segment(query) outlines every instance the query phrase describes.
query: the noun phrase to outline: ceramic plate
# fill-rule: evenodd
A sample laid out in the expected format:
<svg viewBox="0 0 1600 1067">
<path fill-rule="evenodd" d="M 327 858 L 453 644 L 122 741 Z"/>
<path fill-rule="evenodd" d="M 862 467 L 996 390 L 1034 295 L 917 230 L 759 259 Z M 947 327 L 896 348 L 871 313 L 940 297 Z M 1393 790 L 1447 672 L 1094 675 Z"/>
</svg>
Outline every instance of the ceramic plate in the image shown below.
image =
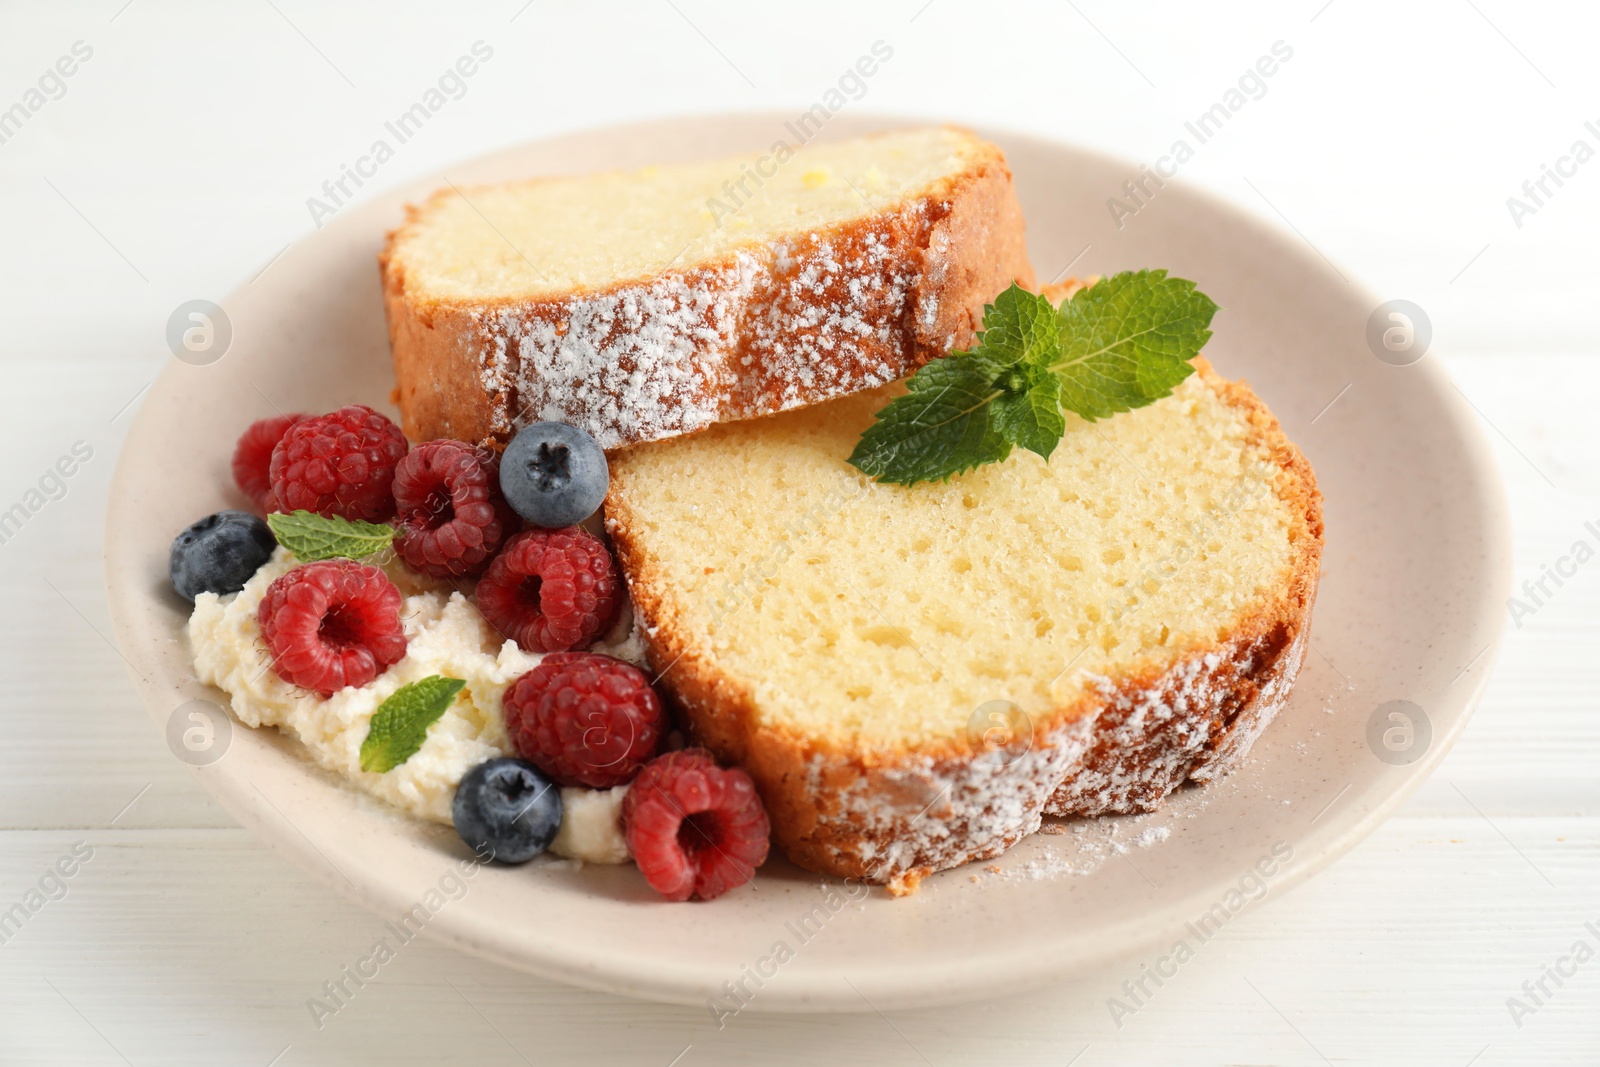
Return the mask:
<svg viewBox="0 0 1600 1067">
<path fill-rule="evenodd" d="M 472 953 L 566 982 L 636 996 L 699 1004 L 742 982 L 756 1011 L 888 1009 L 994 996 L 1041 984 L 1223 925 L 1263 895 L 1283 893 L 1367 836 L 1436 765 L 1465 723 L 1494 662 L 1509 577 L 1509 533 L 1501 487 L 1473 414 L 1427 351 L 1426 322 L 1398 319 L 1296 236 L 1170 181 L 1119 227 L 1106 203 L 1139 168 L 1051 141 L 987 131 L 1008 153 L 1027 220 L 1029 248 L 1040 278 L 1157 266 L 1194 280 L 1222 306 L 1207 354 L 1223 375 L 1248 379 L 1311 460 L 1326 498 L 1327 543 L 1307 662 L 1290 702 L 1235 776 L 1202 789 L 1182 789 L 1154 815 L 1068 824 L 1028 839 L 996 862 L 939 874 L 909 899 L 828 882 L 774 858 L 751 887 L 704 905 L 660 902 L 633 868 L 540 866 L 480 871 L 459 900 L 430 894 L 466 854 L 451 831 L 402 818 L 317 769 L 274 731 L 222 726 L 221 756 L 194 773 L 237 819 L 333 887 L 390 920 L 431 901 L 426 934 Z M 169 541 L 184 524 L 223 506 L 243 506 L 227 471 L 232 442 L 247 422 L 279 410 L 325 410 L 356 401 L 383 407 L 393 385 L 375 256 L 405 204 L 441 186 L 686 160 L 771 147 L 787 116 L 772 114 L 675 119 L 564 136 L 473 160 L 339 214 L 222 301 L 232 333 L 224 354 L 174 359 L 144 401 L 117 468 L 108 518 L 105 571 L 118 637 L 149 713 L 181 752 L 182 704 L 221 696 L 196 682 L 165 568 Z M 824 130 L 830 140 L 908 122 L 839 115 Z"/>
</svg>

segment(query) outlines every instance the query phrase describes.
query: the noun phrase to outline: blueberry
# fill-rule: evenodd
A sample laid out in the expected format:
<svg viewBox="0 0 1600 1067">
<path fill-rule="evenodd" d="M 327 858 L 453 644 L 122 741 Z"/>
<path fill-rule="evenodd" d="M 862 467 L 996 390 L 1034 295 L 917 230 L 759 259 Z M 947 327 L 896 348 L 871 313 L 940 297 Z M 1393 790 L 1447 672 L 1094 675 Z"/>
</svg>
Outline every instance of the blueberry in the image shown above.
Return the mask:
<svg viewBox="0 0 1600 1067">
<path fill-rule="evenodd" d="M 528 761 L 509 757 L 492 759 L 473 768 L 462 778 L 451 807 L 454 825 L 461 839 L 476 853 L 504 863 L 524 863 L 546 850 L 560 828 L 563 812 L 561 793 L 549 777 Z"/>
<path fill-rule="evenodd" d="M 577 427 L 557 422 L 536 422 L 519 430 L 501 457 L 499 478 L 502 492 L 513 509 L 525 520 L 538 527 L 553 529 L 575 525 L 594 513 L 604 500 L 608 485 L 608 468 L 605 455 L 592 436 Z"/>
<path fill-rule="evenodd" d="M 223 594 L 238 592 L 271 555 L 276 545 L 275 537 L 266 523 L 255 515 L 240 510 L 224 510 L 203 518 L 180 533 L 172 543 L 169 559 L 169 574 L 173 586 L 180 596 L 192 603 L 200 592 Z"/>
</svg>

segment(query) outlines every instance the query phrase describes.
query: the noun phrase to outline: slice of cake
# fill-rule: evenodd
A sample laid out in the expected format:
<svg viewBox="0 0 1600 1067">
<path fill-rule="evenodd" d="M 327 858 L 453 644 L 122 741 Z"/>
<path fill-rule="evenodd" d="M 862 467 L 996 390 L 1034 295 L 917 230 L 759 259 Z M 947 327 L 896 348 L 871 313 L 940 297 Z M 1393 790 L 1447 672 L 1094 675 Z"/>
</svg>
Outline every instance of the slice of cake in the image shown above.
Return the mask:
<svg viewBox="0 0 1600 1067">
<path fill-rule="evenodd" d="M 1030 283 L 1021 214 L 1001 150 L 960 129 L 935 127 L 710 162 L 441 191 L 409 213 L 380 258 L 404 431 L 414 440 L 442 437 L 504 444 L 518 427 L 533 420 L 563 421 L 585 428 L 606 448 L 696 431 L 717 422 L 773 413 L 902 379 L 930 358 L 970 343 L 986 302 L 1012 282 Z"/>
<path fill-rule="evenodd" d="M 1171 397 L 1097 424 L 1069 415 L 1066 434 L 1048 462 L 1027 451 L 945 482 L 903 487 L 872 482 L 844 460 L 896 386 L 622 452 L 614 457 L 607 518 L 656 669 L 699 740 L 752 773 L 768 806 L 776 840 L 791 859 L 812 870 L 910 889 L 927 873 L 997 854 L 1038 827 L 1041 815 L 1148 811 L 1187 779 L 1207 780 L 1234 767 L 1289 693 L 1303 650 L 1322 542 L 1321 503 L 1309 465 L 1247 385 L 1225 381 L 1201 361 Z"/>
</svg>

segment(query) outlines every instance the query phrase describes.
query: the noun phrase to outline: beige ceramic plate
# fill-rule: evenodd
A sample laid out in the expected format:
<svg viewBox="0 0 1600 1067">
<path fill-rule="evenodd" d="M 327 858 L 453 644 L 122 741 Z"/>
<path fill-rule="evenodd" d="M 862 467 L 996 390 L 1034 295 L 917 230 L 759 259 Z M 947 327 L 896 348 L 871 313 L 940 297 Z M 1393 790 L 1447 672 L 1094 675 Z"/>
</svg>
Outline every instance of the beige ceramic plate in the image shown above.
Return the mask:
<svg viewBox="0 0 1600 1067">
<path fill-rule="evenodd" d="M 1106 202 L 1138 168 L 1055 143 L 994 132 L 1013 165 L 1040 278 L 1158 266 L 1194 280 L 1223 306 L 1207 355 L 1224 375 L 1248 379 L 1310 458 L 1326 498 L 1327 546 L 1309 656 L 1292 701 L 1231 780 L 1179 793 L 1154 817 L 1100 820 L 1027 840 L 994 865 L 940 874 L 909 899 L 835 886 L 774 859 L 751 887 L 705 905 L 662 904 L 633 868 L 529 867 L 480 871 L 461 900 L 429 895 L 465 853 L 449 831 L 400 818 L 315 769 L 275 732 L 235 728 L 224 756 L 195 773 L 235 817 L 335 888 L 392 920 L 422 900 L 440 905 L 424 927 L 430 936 L 517 968 L 608 991 L 699 1004 L 742 981 L 755 1010 L 847 1010 L 909 1006 L 1001 995 L 1102 964 L 1226 922 L 1258 895 L 1283 892 L 1364 838 L 1431 771 L 1463 726 L 1493 663 L 1509 581 L 1508 528 L 1502 493 L 1473 416 L 1431 356 L 1401 367 L 1417 350 L 1376 356 L 1367 338 L 1378 298 L 1344 279 L 1300 239 L 1173 183 L 1117 228 Z M 233 332 L 226 355 L 202 366 L 174 359 L 144 402 L 116 472 L 106 545 L 107 582 L 119 640 L 150 714 L 164 731 L 184 701 L 218 696 L 195 681 L 164 567 L 170 538 L 189 521 L 223 506 L 241 506 L 226 466 L 233 441 L 247 421 L 281 410 L 326 410 L 352 401 L 384 406 L 392 385 L 375 255 L 404 205 L 439 186 L 682 160 L 771 147 L 786 115 L 677 119 L 566 136 L 468 162 L 338 216 L 223 301 Z M 824 131 L 832 138 L 905 123 L 840 115 Z"/>
</svg>

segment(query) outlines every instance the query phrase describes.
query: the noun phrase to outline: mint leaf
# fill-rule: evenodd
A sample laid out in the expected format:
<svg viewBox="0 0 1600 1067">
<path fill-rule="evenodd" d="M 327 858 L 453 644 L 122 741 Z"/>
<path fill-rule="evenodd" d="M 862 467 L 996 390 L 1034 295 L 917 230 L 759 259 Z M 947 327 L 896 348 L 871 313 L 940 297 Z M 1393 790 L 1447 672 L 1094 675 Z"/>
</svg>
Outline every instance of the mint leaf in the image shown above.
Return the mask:
<svg viewBox="0 0 1600 1067">
<path fill-rule="evenodd" d="M 267 521 L 278 542 L 303 563 L 339 557 L 358 559 L 388 548 L 397 532 L 392 526 L 349 520 L 338 517 L 325 517 L 300 509 L 292 513 L 275 513 L 267 515 Z"/>
<path fill-rule="evenodd" d="M 1031 293 L 1013 283 L 986 308 L 976 354 L 995 367 L 1006 367 L 1025 362 L 1040 365 L 1049 365 L 1061 357 L 1061 342 L 1055 307 L 1043 296 Z"/>
<path fill-rule="evenodd" d="M 1139 407 L 1166 396 L 1194 370 L 1190 361 L 1211 337 L 1209 326 L 1218 306 L 1187 280 L 1168 278 L 1165 270 L 1123 272 L 1079 291 L 1057 311 L 1063 354 L 1049 366 L 1062 380 L 1062 405 L 1090 421 Z"/>
<path fill-rule="evenodd" d="M 907 380 L 908 393 L 882 407 L 848 459 L 851 464 L 880 481 L 908 485 L 947 478 L 983 464 L 1005 459 L 1015 445 L 1048 459 L 1066 430 L 1065 410 L 1092 420 L 1146 405 L 1170 394 L 1194 370 L 1191 361 L 1211 337 L 1210 324 L 1218 306 L 1186 280 L 1169 278 L 1164 270 L 1124 272 L 1081 290 L 1059 308 L 1013 284 L 987 306 L 976 348 L 931 361 Z"/>
<path fill-rule="evenodd" d="M 360 765 L 362 772 L 385 773 L 403 764 L 420 749 L 426 738 L 428 728 L 444 714 L 465 684 L 464 680 L 434 675 L 401 687 L 381 704 L 371 719 L 368 734 L 360 748 Z"/>
<path fill-rule="evenodd" d="M 1065 421 L 1061 408 L 1061 379 L 1044 367 L 1029 363 L 1005 372 L 999 380 L 1005 390 L 992 401 L 990 418 L 994 429 L 1007 441 L 1048 459 L 1065 431 Z"/>
<path fill-rule="evenodd" d="M 998 395 L 993 386 L 993 371 L 967 353 L 955 353 L 922 366 L 907 382 L 908 394 L 894 399 L 876 414 L 876 422 L 864 433 L 847 462 L 881 481 L 909 485 L 922 481 L 946 480 L 956 473 L 1005 458 L 1011 447 L 989 424 L 988 405 Z"/>
</svg>

